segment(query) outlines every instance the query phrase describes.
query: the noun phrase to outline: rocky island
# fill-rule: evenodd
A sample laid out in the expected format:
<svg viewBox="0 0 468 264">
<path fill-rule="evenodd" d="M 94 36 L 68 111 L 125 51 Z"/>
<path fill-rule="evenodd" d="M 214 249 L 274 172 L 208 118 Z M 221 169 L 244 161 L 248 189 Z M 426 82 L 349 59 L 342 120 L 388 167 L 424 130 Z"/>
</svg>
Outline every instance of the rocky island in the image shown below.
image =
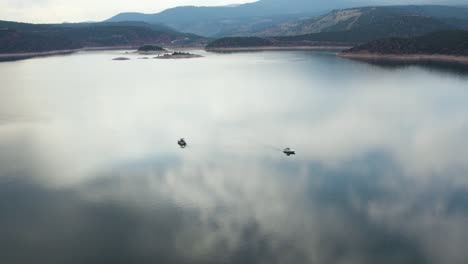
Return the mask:
<svg viewBox="0 0 468 264">
<path fill-rule="evenodd" d="M 406 61 L 437 61 L 454 62 L 468 64 L 468 31 L 462 30 L 453 30 L 449 31 L 442 31 L 431 33 L 417 37 L 409 38 L 388 38 L 372 41 L 365 44 L 359 45 L 343 52 L 339 56 L 341 57 L 362 60 L 383 60 Z"/>
<path fill-rule="evenodd" d="M 196 58 L 200 58 L 204 56 L 202 56 L 197 54 L 193 54 L 184 52 L 174 52 L 172 53 L 168 53 L 161 55 L 156 56 L 158 57 L 154 57 L 154 59 L 181 59 Z"/>
<path fill-rule="evenodd" d="M 123 61 L 130 60 L 130 58 L 124 57 L 118 57 L 111 60 L 118 61 Z"/>
</svg>

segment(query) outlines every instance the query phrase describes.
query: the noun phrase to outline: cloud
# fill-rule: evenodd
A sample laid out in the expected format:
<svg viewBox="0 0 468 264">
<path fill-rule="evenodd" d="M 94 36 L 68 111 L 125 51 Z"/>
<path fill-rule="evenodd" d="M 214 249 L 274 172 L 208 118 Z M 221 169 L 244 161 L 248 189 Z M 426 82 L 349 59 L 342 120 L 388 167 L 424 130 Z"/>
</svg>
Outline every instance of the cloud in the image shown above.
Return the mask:
<svg viewBox="0 0 468 264">
<path fill-rule="evenodd" d="M 179 0 L 175 1 L 167 0 L 158 1 L 150 0 L 127 1 L 123 0 L 106 0 L 102 1 L 86 0 L 79 1 L 57 0 L 0 0 L 0 18 L 4 20 L 21 21 L 25 22 L 46 23 L 77 22 L 90 21 L 102 21 L 122 12 L 131 12 L 156 13 L 168 8 L 183 5 L 221 5 L 235 3 L 244 3 L 249 0 L 229 0 L 224 1 L 210 0 L 199 1 L 197 0 Z"/>
<path fill-rule="evenodd" d="M 204 6 L 214 6 L 255 2 L 255 0 L 158 0 L 160 1 L 148 0 L 129 1 L 123 0 L 104 0 L 100 1 L 88 0 L 75 1 L 63 0 L 0 0 L 0 20 L 6 20 L 39 23 L 53 23 L 72 22 L 95 21 L 102 21 L 122 12 L 131 12 L 156 13 L 172 7 L 187 5 Z M 341 1 L 336 1 L 335 6 L 344 3 L 350 3 L 346 6 L 360 5 L 397 4 L 465 4 L 464 0 L 438 0 L 434 1 L 430 0 L 404 0 L 398 1 L 376 0 L 345 0 Z M 327 4 L 330 4 L 328 0 Z"/>
</svg>

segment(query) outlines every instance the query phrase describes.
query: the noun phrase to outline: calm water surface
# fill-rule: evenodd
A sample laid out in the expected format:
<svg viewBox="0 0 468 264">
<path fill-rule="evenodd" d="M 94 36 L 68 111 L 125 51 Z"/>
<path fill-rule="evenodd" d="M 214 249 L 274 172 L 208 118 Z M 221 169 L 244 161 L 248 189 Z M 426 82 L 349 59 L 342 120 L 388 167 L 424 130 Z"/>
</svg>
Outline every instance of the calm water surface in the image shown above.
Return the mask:
<svg viewBox="0 0 468 264">
<path fill-rule="evenodd" d="M 468 263 L 468 74 L 458 69 L 420 66 L 388 67 L 340 59 L 329 53 L 299 52 L 272 52 L 221 54 L 204 54 L 205 58 L 189 60 L 138 60 L 135 54 L 130 61 L 112 61 L 121 51 L 83 53 L 0 64 L 0 263 L 233 263 Z M 293 147 L 299 155 L 288 159 L 278 149 Z M 181 151 L 175 142 L 183 136 L 189 141 L 189 147 Z"/>
</svg>

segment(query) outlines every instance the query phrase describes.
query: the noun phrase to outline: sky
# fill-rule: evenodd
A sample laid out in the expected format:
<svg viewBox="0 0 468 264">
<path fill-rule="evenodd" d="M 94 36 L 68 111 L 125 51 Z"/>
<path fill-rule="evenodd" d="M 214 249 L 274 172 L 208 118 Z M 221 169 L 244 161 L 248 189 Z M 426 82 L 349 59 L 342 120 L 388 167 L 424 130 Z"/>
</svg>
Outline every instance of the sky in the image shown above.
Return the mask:
<svg viewBox="0 0 468 264">
<path fill-rule="evenodd" d="M 215 6 L 233 4 L 238 4 L 250 2 L 254 2 L 257 0 L 130 0 L 31 0 L 0 0 L 0 20 L 14 21 L 36 23 L 86 22 L 91 21 L 102 21 L 122 12 L 156 13 L 172 7 L 187 5 L 204 6 Z M 410 3 L 415 4 L 463 4 L 468 3 L 468 0 L 366 0 L 366 2 L 385 4 L 406 4 Z M 358 3 L 365 0 L 342 0 Z"/>
<path fill-rule="evenodd" d="M 51 23 L 72 22 L 95 21 L 102 21 L 115 15 L 122 12 L 133 12 L 156 13 L 168 8 L 185 5 L 210 6 L 233 4 L 237 4 L 249 2 L 254 2 L 254 0 L 131 0 L 133 1 L 125 0 L 0 0 L 0 20 L 16 21 L 38 23 Z"/>
</svg>

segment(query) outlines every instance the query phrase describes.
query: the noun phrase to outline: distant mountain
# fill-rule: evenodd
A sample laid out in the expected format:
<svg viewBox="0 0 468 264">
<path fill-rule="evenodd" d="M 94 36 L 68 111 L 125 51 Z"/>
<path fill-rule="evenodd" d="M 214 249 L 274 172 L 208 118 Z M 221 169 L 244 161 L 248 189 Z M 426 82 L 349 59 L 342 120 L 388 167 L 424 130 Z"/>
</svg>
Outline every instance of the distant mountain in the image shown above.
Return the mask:
<svg viewBox="0 0 468 264">
<path fill-rule="evenodd" d="M 200 21 L 215 21 L 221 19 L 243 18 L 255 16 L 269 16 L 293 14 L 306 13 L 313 13 L 324 12 L 337 5 L 343 6 L 343 0 L 316 1 L 304 0 L 262 0 L 257 2 L 237 5 L 219 6 L 208 7 L 184 6 L 168 9 L 159 13 L 154 14 L 132 13 L 121 13 L 111 18 L 106 22 L 137 21 L 141 21 L 153 23 L 157 22 L 169 25 L 181 25 L 184 23 Z"/>
<path fill-rule="evenodd" d="M 259 30 L 270 26 L 304 17 L 309 18 L 313 16 L 321 14 L 333 8 L 340 7 L 350 7 L 351 3 L 372 2 L 369 0 L 345 1 L 339 0 L 316 1 L 306 0 L 262 0 L 257 2 L 232 6 L 204 7 L 187 6 L 172 8 L 156 14 L 130 13 L 121 13 L 107 20 L 106 22 L 139 21 L 150 23 L 164 23 L 180 31 L 193 33 L 206 36 L 222 36 L 236 28 L 252 28 Z"/>
<path fill-rule="evenodd" d="M 261 37 L 271 42 L 273 46 L 352 46 L 378 39 L 394 37 L 414 37 L 437 31 L 442 31 L 468 28 L 468 8 L 439 6 L 394 6 L 390 7 L 370 7 L 335 10 L 318 18 L 304 21 L 294 25 L 288 24 L 274 27 L 257 34 L 244 34 L 236 38 L 223 39 L 210 43 L 209 47 L 226 48 L 233 44 L 246 46 L 249 42 L 243 41 L 249 36 Z"/>
<path fill-rule="evenodd" d="M 377 40 L 355 47 L 345 52 L 345 53 L 358 54 L 372 54 L 395 55 L 425 54 L 426 55 L 445 55 L 468 56 L 468 31 L 460 30 L 455 31 L 446 31 L 436 32 L 417 37 L 409 38 L 392 38 Z"/>
<path fill-rule="evenodd" d="M 324 32 L 330 32 L 351 31 L 368 35 L 376 35 L 375 38 L 395 36 L 412 36 L 427 33 L 433 31 L 451 28 L 468 28 L 468 7 L 432 6 L 389 6 L 385 7 L 369 7 L 335 10 L 317 18 L 280 24 L 261 30 L 254 29 L 249 32 L 242 31 L 238 32 L 231 32 L 231 35 L 274 36 L 290 36 Z M 364 41 L 369 39 L 365 36 Z"/>
<path fill-rule="evenodd" d="M 202 43 L 206 42 L 206 39 L 192 34 L 180 33 L 162 25 L 152 25 L 140 22 L 100 23 L 64 24 L 32 24 L 0 21 L 0 53 L 38 52 L 74 49 L 89 47 L 139 46 L 145 44 L 154 44 L 165 45 Z"/>
<path fill-rule="evenodd" d="M 314 26 L 307 26 L 308 23 L 313 23 L 312 17 L 325 14 L 333 9 L 339 9 L 380 4 L 391 4 L 393 1 L 355 0 L 261 0 L 257 2 L 231 6 L 203 7 L 187 6 L 172 8 L 156 14 L 130 13 L 121 13 L 111 18 L 106 22 L 139 21 L 150 23 L 162 23 L 170 26 L 181 32 L 188 32 L 211 37 L 254 35 L 264 36 L 269 35 L 291 35 L 295 32 L 299 34 L 315 33 L 307 29 Z M 432 6 L 415 7 L 410 8 L 402 7 L 403 12 L 410 12 L 424 16 L 441 17 L 463 19 L 467 17 L 465 10 L 452 7 Z M 445 3 L 457 3 L 462 1 L 452 0 Z M 417 2 L 422 3 L 427 1 L 408 0 L 411 2 Z"/>
</svg>

